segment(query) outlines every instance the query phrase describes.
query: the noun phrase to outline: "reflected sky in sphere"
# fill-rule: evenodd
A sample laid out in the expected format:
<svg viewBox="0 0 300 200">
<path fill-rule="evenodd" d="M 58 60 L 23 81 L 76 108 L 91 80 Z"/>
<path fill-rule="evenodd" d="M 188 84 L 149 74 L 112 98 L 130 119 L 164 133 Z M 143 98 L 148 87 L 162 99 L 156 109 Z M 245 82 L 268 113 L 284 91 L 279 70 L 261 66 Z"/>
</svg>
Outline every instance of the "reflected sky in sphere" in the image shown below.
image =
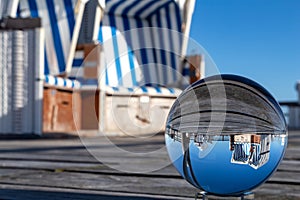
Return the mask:
<svg viewBox="0 0 300 200">
<path fill-rule="evenodd" d="M 286 125 L 283 114 L 279 106 L 275 100 L 266 90 L 256 83 L 248 79 L 239 76 L 229 75 L 222 75 L 207 78 L 196 83 L 182 93 L 178 98 L 171 109 L 168 117 L 165 138 L 166 144 L 171 161 L 183 178 L 196 187 L 210 193 L 220 195 L 238 195 L 250 191 L 266 181 L 276 169 L 282 159 L 287 143 L 287 136 Z"/>
</svg>

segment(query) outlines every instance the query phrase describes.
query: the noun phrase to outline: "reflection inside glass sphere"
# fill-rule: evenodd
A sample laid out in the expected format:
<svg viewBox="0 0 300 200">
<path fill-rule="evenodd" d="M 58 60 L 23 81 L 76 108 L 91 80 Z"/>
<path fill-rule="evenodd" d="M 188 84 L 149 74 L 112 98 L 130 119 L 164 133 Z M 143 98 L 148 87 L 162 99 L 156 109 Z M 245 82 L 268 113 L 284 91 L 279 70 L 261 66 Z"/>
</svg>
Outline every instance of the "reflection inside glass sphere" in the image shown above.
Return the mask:
<svg viewBox="0 0 300 200">
<path fill-rule="evenodd" d="M 287 144 L 287 135 L 285 119 L 279 106 L 272 96 L 263 88 L 256 83 L 250 80 L 239 76 L 227 75 L 221 75 L 208 78 L 200 81 L 193 85 L 182 93 L 174 104 L 168 116 L 165 138 L 168 151 L 171 160 L 181 176 L 191 184 L 200 189 L 213 194 L 228 196 L 229 195 L 240 195 L 253 189 L 267 180 L 276 169 L 282 158 Z"/>
</svg>

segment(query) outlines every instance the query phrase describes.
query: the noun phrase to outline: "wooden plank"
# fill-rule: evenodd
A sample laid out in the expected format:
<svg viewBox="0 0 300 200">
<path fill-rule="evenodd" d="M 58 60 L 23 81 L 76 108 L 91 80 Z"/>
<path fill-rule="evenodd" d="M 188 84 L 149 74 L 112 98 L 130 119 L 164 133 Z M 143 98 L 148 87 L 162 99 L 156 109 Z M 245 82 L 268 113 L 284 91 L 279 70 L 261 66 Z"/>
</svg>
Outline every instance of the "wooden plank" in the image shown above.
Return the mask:
<svg viewBox="0 0 300 200">
<path fill-rule="evenodd" d="M 96 174 L 85 174 L 75 173 L 61 172 L 57 173 L 34 170 L 33 173 L 25 174 L 16 176 L 12 175 L 8 177 L 2 177 L 0 184 L 15 184 L 33 186 L 41 186 L 62 188 L 77 189 L 85 188 L 90 190 L 113 191 L 119 192 L 138 193 L 149 194 L 166 195 L 186 197 L 192 197 L 196 190 L 185 181 L 181 179 L 176 179 L 168 178 L 170 179 L 158 178 L 148 178 L 129 176 L 102 175 Z M 179 191 L 178 188 L 182 188 L 184 191 Z M 23 170 L 17 170 L 21 173 Z"/>
<path fill-rule="evenodd" d="M 265 199 L 269 200 L 278 199 L 283 199 L 296 200 L 300 199 L 300 187 L 297 185 L 279 184 L 264 184 L 253 191 L 255 193 L 257 198 L 255 199 L 260 199 L 265 200 Z"/>
<path fill-rule="evenodd" d="M 175 168 L 171 165 L 166 152 L 144 157 L 135 157 L 137 152 L 150 152 L 164 147 L 164 140 L 163 135 L 158 135 L 151 139 L 111 138 L 111 140 L 121 148 L 134 153 L 125 155 L 115 152 L 111 152 L 112 148 L 99 137 L 95 138 L 87 138 L 90 148 L 101 152 L 104 159 L 112 166 L 118 166 L 123 165 L 128 167 L 132 170 L 149 165 L 167 165 L 152 172 L 145 172 L 140 174 L 128 173 L 112 169 L 95 159 L 86 149 L 79 139 L 74 138 L 62 140 L 56 139 L 22 140 L 0 140 L 0 188 L 5 186 L 9 188 L 8 190 L 0 190 L 0 197 L 10 197 L 6 199 L 14 199 L 12 195 L 18 191 L 21 194 L 28 195 L 28 199 L 40 199 L 41 195 L 45 194 L 45 199 L 86 199 L 82 197 L 87 195 L 87 199 L 97 199 L 96 195 L 93 196 L 94 192 L 99 192 L 99 196 L 108 199 L 115 199 L 114 193 L 119 193 L 120 196 L 116 195 L 116 199 L 127 194 L 133 194 L 132 198 L 140 195 L 142 199 L 149 198 L 159 198 L 156 196 L 161 195 L 162 199 L 170 197 L 179 198 L 193 198 L 194 194 L 197 190 L 180 177 Z M 299 183 L 300 177 L 300 161 L 299 156 L 300 150 L 299 146 L 289 146 L 283 161 L 274 175 L 268 182 L 255 190 L 257 199 L 299 199 L 300 187 Z M 106 192 L 113 194 L 106 196 L 101 195 Z M 21 190 L 12 190 L 17 186 Z M 80 195 L 73 192 L 78 190 Z M 20 196 L 16 199 L 22 199 Z"/>
<path fill-rule="evenodd" d="M 300 188 L 300 173 L 294 172 L 276 171 L 270 179 L 269 182 L 272 183 L 290 184 L 291 185 L 299 185 L 299 190 Z"/>
<path fill-rule="evenodd" d="M 129 200 L 127 199 L 136 200 L 156 200 L 160 199 L 165 200 L 169 199 L 170 200 L 178 200 L 183 198 L 181 197 L 177 197 L 158 195 L 152 195 L 133 193 L 110 192 L 100 191 L 81 189 L 74 189 L 58 188 L 48 187 L 30 186 L 18 185 L 2 184 L 0 187 L 0 195 L 1 199 L 12 200 L 25 200 L 23 199 L 38 200 L 42 199 L 45 200 L 75 200 L 73 199 L 80 200 Z M 191 200 L 195 198 L 191 198 L 186 197 L 184 199 Z"/>
<path fill-rule="evenodd" d="M 283 171 L 298 172 L 299 174 L 300 170 L 300 160 L 283 160 L 279 166 L 278 169 L 278 171 Z"/>
<path fill-rule="evenodd" d="M 99 169 L 104 168 L 108 169 L 109 168 L 105 166 L 100 164 L 80 163 L 60 162 L 56 162 L 36 161 L 8 160 L 2 160 L 0 164 L 0 168 L 10 168 L 15 169 L 13 168 L 24 169 L 36 169 L 52 171 L 58 170 L 62 170 L 67 169 L 72 170 L 72 168 L 80 168 L 84 169 L 86 168 Z"/>
<path fill-rule="evenodd" d="M 88 190 L 87 194 L 94 191 L 109 192 L 125 193 L 171 196 L 184 198 L 188 197 L 192 198 L 197 190 L 190 185 L 186 181 L 179 179 L 165 178 L 135 177 L 129 177 L 109 175 L 85 174 L 75 173 L 59 172 L 55 173 L 36 170 L 30 173 L 27 171 L 18 170 L 18 175 L 12 175 L 8 177 L 1 177 L 0 185 L 8 185 L 10 184 L 18 186 L 35 187 L 42 187 L 51 188 L 56 193 L 61 190 Z M 300 191 L 300 187 L 298 186 L 283 184 L 265 184 L 255 190 L 256 195 L 256 199 L 263 199 L 267 197 L 272 197 L 272 199 L 283 199 L 283 197 L 288 197 L 292 199 L 299 196 Z M 33 195 L 41 195 L 39 193 Z M 274 190 L 275 187 L 278 190 Z"/>
</svg>

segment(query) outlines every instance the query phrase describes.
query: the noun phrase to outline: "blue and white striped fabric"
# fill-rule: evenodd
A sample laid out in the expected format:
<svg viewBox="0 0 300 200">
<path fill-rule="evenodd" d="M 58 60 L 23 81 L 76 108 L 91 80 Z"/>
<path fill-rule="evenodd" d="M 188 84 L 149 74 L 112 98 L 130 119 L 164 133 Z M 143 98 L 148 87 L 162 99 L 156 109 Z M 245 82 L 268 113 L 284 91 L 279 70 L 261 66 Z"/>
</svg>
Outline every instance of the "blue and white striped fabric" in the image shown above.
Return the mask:
<svg viewBox="0 0 300 200">
<path fill-rule="evenodd" d="M 72 68 L 69 75 L 70 78 L 74 79 L 78 78 L 78 79 L 83 77 L 84 75 L 83 70 L 82 66 L 83 68 L 84 56 L 84 50 L 76 50 L 75 53 L 72 65 Z"/>
<path fill-rule="evenodd" d="M 73 34 L 75 23 L 75 17 L 74 9 L 78 0 L 20 0 L 18 10 L 18 16 L 23 17 L 41 17 L 42 21 L 42 25 L 45 31 L 45 74 L 56 75 L 65 72 L 65 69 L 70 50 L 71 42 Z"/>
<path fill-rule="evenodd" d="M 179 7 L 175 0 L 128 0 L 124 1 L 118 0 L 106 0 L 105 13 L 100 26 L 98 39 L 103 45 L 106 63 L 105 81 L 105 85 L 112 87 L 125 87 L 132 88 L 151 84 L 152 85 L 168 86 L 173 85 L 180 79 L 181 73 L 179 70 L 181 62 L 180 59 L 182 38 L 181 37 L 181 15 Z"/>
<path fill-rule="evenodd" d="M 79 89 L 81 86 L 80 82 L 77 82 L 79 81 L 64 78 L 52 76 L 53 75 L 45 75 L 45 84 L 48 85 L 61 87 L 66 88 Z"/>
<path fill-rule="evenodd" d="M 255 166 L 258 166 L 260 164 L 261 154 L 261 150 L 260 146 L 262 145 L 259 144 L 252 144 L 252 147 L 253 151 L 249 162 L 251 162 L 249 163 Z"/>
<path fill-rule="evenodd" d="M 234 151 L 233 158 L 235 161 L 244 162 L 244 163 L 248 161 L 250 153 L 250 150 L 251 144 L 247 143 L 236 143 L 238 144 L 234 144 Z"/>
<path fill-rule="evenodd" d="M 128 96 L 128 94 L 133 95 L 143 95 L 156 96 L 171 97 L 175 97 L 179 96 L 182 91 L 180 89 L 176 88 L 169 88 L 156 86 L 156 87 L 147 86 L 137 87 L 116 87 L 106 86 L 105 90 L 107 94 L 112 95 L 124 95 Z"/>
</svg>

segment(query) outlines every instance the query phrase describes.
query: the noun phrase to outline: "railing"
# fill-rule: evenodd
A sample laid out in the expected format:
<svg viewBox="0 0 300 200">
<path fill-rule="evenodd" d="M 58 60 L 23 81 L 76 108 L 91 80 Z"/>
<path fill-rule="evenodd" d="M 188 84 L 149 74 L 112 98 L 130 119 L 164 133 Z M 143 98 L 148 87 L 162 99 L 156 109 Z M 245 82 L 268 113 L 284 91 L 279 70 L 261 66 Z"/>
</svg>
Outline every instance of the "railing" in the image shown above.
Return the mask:
<svg viewBox="0 0 300 200">
<path fill-rule="evenodd" d="M 299 102 L 280 102 L 280 106 L 281 106 L 285 116 L 288 126 L 288 128 L 292 130 L 296 129 L 300 129 L 300 106 Z"/>
</svg>

